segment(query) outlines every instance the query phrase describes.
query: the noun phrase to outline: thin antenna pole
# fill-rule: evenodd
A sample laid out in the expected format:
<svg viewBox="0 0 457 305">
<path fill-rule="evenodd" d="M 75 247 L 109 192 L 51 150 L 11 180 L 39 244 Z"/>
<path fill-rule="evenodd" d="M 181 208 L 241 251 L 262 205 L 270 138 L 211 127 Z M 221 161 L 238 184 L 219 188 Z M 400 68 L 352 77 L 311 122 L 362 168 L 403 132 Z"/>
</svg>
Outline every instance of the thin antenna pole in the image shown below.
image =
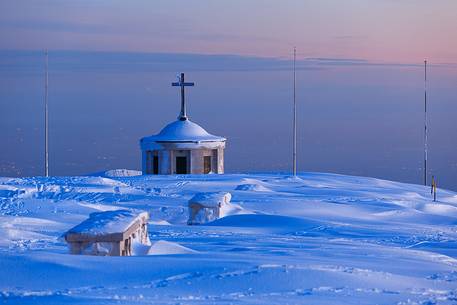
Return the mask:
<svg viewBox="0 0 457 305">
<path fill-rule="evenodd" d="M 427 121 L 427 60 L 424 60 L 424 185 L 427 185 L 427 164 L 428 146 Z"/>
<path fill-rule="evenodd" d="M 294 47 L 293 62 L 293 176 L 296 176 L 297 172 L 297 160 L 296 156 L 297 150 L 297 128 L 296 123 L 297 119 L 296 114 L 296 47 Z"/>
<path fill-rule="evenodd" d="M 48 52 L 46 49 L 45 54 L 45 176 L 49 178 L 49 161 L 48 146 L 49 142 L 48 137 Z"/>
</svg>

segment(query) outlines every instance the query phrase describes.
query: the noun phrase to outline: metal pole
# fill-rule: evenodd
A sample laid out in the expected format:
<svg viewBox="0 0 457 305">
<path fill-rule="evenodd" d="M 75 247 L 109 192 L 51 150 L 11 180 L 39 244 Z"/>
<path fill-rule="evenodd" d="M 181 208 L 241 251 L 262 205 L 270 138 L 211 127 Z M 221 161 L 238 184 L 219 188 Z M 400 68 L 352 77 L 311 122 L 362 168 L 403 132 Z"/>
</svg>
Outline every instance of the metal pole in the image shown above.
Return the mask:
<svg viewBox="0 0 457 305">
<path fill-rule="evenodd" d="M 293 176 L 296 176 L 297 172 L 297 160 L 296 156 L 297 148 L 297 140 L 296 111 L 296 47 L 294 47 L 293 62 Z"/>
<path fill-rule="evenodd" d="M 427 144 L 428 146 L 427 140 L 428 142 L 427 127 L 427 60 L 424 60 L 424 185 L 427 185 L 427 165 L 428 149 Z"/>
<path fill-rule="evenodd" d="M 48 52 L 46 49 L 45 54 L 45 176 L 49 178 L 49 159 L 48 146 L 49 142 L 48 135 Z"/>
</svg>

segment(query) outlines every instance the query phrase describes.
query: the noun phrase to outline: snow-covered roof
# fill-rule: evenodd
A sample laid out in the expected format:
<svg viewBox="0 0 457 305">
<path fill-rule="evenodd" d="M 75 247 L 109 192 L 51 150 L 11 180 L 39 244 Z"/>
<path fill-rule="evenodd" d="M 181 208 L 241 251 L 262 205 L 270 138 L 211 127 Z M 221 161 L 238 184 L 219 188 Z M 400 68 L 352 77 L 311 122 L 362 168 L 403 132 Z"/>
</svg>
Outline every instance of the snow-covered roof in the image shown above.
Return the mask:
<svg viewBox="0 0 457 305">
<path fill-rule="evenodd" d="M 147 220 L 149 216 L 147 212 L 134 212 L 127 210 L 117 210 L 113 211 L 97 212 L 90 214 L 89 218 L 83 221 L 83 222 L 69 230 L 66 234 L 67 240 L 79 239 L 77 236 L 83 236 L 86 238 L 91 238 L 104 235 L 118 234 L 121 236 L 136 223 L 140 223 Z"/>
<path fill-rule="evenodd" d="M 216 207 L 220 207 L 221 205 L 229 203 L 231 199 L 231 194 L 227 192 L 203 192 L 195 194 L 189 201 L 188 204 L 190 207 L 192 204 L 196 204 L 200 205 L 204 207 L 212 208 Z"/>
<path fill-rule="evenodd" d="M 183 120 L 177 120 L 169 124 L 162 129 L 159 134 L 148 137 L 143 138 L 142 141 L 153 142 L 176 142 L 180 143 L 185 142 L 222 142 L 226 140 L 225 138 L 213 135 L 209 133 L 199 125 L 187 119 Z"/>
</svg>

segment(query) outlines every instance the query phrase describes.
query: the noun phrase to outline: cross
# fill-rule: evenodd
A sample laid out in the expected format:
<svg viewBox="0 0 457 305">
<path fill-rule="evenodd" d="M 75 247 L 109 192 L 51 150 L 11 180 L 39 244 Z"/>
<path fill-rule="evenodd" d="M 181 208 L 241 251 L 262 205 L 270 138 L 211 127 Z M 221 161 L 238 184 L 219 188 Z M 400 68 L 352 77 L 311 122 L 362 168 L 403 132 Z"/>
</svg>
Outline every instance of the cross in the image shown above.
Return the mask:
<svg viewBox="0 0 457 305">
<path fill-rule="evenodd" d="M 186 106 L 185 103 L 185 95 L 184 90 L 185 86 L 194 86 L 194 83 L 192 82 L 187 82 L 187 84 L 184 80 L 184 73 L 181 73 L 179 78 L 178 82 L 173 82 L 172 85 L 173 86 L 181 87 L 181 110 L 180 114 L 178 118 L 179 120 L 183 121 L 187 120 Z"/>
</svg>

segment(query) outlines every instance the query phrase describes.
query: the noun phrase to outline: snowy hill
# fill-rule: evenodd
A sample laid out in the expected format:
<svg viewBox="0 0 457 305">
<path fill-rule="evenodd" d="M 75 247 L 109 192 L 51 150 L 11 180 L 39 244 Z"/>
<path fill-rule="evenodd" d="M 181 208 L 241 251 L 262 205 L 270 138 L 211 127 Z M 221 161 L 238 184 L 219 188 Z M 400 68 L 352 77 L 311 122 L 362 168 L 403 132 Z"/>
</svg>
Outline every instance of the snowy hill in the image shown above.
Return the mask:
<svg viewBox="0 0 457 305">
<path fill-rule="evenodd" d="M 0 296 L 5 304 L 300 304 L 457 304 L 457 193 L 438 190 L 438 202 L 432 202 L 429 188 L 376 179 L 317 173 L 306 173 L 297 178 L 273 175 L 134 176 L 114 171 L 110 177 L 62 177 L 0 178 Z M 70 255 L 61 234 L 88 217 L 91 212 L 134 208 L 150 212 L 149 234 L 152 242 L 151 255 L 126 257 L 102 257 Z M 187 201 L 198 192 L 223 191 L 232 193 L 232 203 L 240 207 L 230 215 L 205 225 L 187 226 Z"/>
</svg>

